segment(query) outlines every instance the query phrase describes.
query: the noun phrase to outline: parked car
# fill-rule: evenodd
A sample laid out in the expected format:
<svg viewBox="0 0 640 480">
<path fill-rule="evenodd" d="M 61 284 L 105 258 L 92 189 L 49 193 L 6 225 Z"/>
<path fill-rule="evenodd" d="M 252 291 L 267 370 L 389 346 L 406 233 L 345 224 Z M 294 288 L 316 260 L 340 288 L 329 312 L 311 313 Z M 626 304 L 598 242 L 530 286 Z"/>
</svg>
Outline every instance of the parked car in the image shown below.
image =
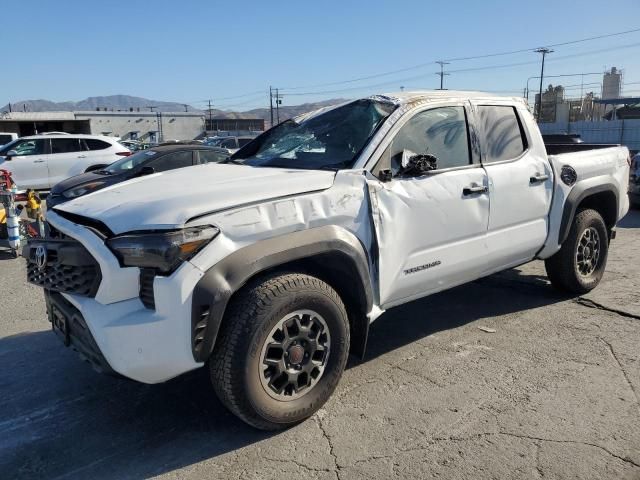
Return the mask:
<svg viewBox="0 0 640 480">
<path fill-rule="evenodd" d="M 127 180 L 170 170 L 199 164 L 214 163 L 226 160 L 229 156 L 226 150 L 214 147 L 208 147 L 196 144 L 175 144 L 168 146 L 161 146 L 139 151 L 125 158 L 121 159 L 102 169 L 84 173 L 65 180 L 53 186 L 47 199 L 47 208 L 51 208 L 64 202 Z"/>
<path fill-rule="evenodd" d="M 4 132 L 0 132 L 0 147 L 1 147 L 17 139 L 18 135 L 15 133 Z"/>
<path fill-rule="evenodd" d="M 363 356 L 370 324 L 387 309 L 536 259 L 543 259 L 552 285 L 569 292 L 584 293 L 596 287 L 604 274 L 610 240 L 615 237 L 615 226 L 628 210 L 629 151 L 621 146 L 548 156 L 536 123 L 522 99 L 467 92 L 437 91 L 377 95 L 300 116 L 273 127 L 223 163 L 177 170 L 130 181 L 55 207 L 48 215 L 52 238 L 30 241 L 25 250 L 29 282 L 44 287 L 52 328 L 97 368 L 152 385 L 206 365 L 221 402 L 244 421 L 261 429 L 279 429 L 296 424 L 316 412 L 335 390 L 350 352 Z"/>
<path fill-rule="evenodd" d="M 11 172 L 16 183 L 20 188 L 29 189 L 47 190 L 52 186 L 69 177 L 91 170 L 103 168 L 120 158 L 130 155 L 131 152 L 111 137 L 75 134 L 68 134 L 56 135 L 39 135 L 20 138 L 0 148 L 0 169 L 5 169 Z"/>
<path fill-rule="evenodd" d="M 254 136 L 230 136 L 228 137 L 218 137 L 208 141 L 205 144 L 222 148 L 226 149 L 231 155 L 236 152 L 250 142 L 256 137 Z"/>
<path fill-rule="evenodd" d="M 629 196 L 630 202 L 632 207 L 636 208 L 640 208 L 640 153 L 637 153 L 632 159 L 630 172 L 629 192 Z"/>
</svg>

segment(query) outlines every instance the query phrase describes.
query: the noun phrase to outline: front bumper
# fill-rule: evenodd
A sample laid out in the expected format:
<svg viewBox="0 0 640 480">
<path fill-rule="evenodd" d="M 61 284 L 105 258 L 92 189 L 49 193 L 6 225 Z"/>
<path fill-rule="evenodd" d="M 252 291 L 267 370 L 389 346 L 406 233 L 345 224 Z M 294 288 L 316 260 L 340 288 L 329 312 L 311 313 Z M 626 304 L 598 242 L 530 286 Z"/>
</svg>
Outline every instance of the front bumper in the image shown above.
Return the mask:
<svg viewBox="0 0 640 480">
<path fill-rule="evenodd" d="M 147 309 L 139 299 L 140 282 L 140 271 L 136 268 L 121 268 L 116 259 L 100 238 L 86 227 L 74 223 L 52 212 L 47 218 L 53 227 L 78 241 L 87 249 L 100 265 L 102 280 L 94 298 L 68 293 L 58 294 L 80 313 L 99 352 L 111 370 L 128 378 L 145 383 L 159 383 L 204 365 L 194 360 L 192 349 L 192 296 L 195 286 L 203 275 L 202 271 L 187 261 L 169 277 L 156 277 L 153 283 L 155 298 L 155 310 Z"/>
</svg>

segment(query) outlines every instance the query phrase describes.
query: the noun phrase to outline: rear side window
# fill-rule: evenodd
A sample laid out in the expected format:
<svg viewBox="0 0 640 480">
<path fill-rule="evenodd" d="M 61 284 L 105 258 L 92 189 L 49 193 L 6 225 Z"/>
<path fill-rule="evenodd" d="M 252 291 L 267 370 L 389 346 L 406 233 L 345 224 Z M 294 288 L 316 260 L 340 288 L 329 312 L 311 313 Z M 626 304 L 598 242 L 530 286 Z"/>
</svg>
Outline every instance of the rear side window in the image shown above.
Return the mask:
<svg viewBox="0 0 640 480">
<path fill-rule="evenodd" d="M 253 139 L 245 138 L 241 138 L 239 139 L 238 140 L 238 147 L 241 148 L 243 147 Z"/>
<path fill-rule="evenodd" d="M 508 106 L 479 106 L 478 109 L 482 130 L 485 136 L 486 154 L 485 163 L 515 159 L 525 151 L 527 147 L 526 138 L 514 107 Z"/>
<path fill-rule="evenodd" d="M 51 153 L 56 154 L 63 153 L 67 153 L 78 152 L 84 150 L 81 146 L 79 138 L 61 138 L 57 139 L 51 139 Z"/>
<path fill-rule="evenodd" d="M 87 149 L 92 151 L 97 150 L 102 150 L 111 147 L 111 145 L 107 142 L 101 140 L 95 139 L 83 139 L 83 140 L 87 147 Z"/>
<path fill-rule="evenodd" d="M 235 149 L 236 147 L 236 140 L 232 138 L 233 139 L 227 139 L 221 142 L 220 146 L 223 148 Z"/>
<path fill-rule="evenodd" d="M 167 154 L 150 163 L 150 166 L 153 167 L 156 172 L 160 172 L 180 168 L 191 166 L 193 165 L 192 156 L 192 151 L 181 151 Z"/>
<path fill-rule="evenodd" d="M 217 151 L 200 150 L 199 152 L 200 163 L 204 164 L 205 163 L 217 163 L 226 159 L 230 156 L 225 153 Z"/>
<path fill-rule="evenodd" d="M 3 145 L 8 143 L 12 141 L 13 139 L 11 135 L 0 135 L 0 145 Z"/>
</svg>

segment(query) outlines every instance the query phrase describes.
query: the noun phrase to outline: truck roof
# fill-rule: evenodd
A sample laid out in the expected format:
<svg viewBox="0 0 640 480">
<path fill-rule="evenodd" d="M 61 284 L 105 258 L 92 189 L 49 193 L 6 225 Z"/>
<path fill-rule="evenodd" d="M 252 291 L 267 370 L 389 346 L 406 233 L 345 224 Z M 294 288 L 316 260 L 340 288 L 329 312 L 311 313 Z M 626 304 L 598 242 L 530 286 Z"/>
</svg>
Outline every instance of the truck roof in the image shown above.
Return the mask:
<svg viewBox="0 0 640 480">
<path fill-rule="evenodd" d="M 525 99 L 520 97 L 508 96 L 503 96 L 485 92 L 477 91 L 445 90 L 415 90 L 413 91 L 392 92 L 379 95 L 375 95 L 372 97 L 385 97 L 394 100 L 398 103 L 404 104 L 411 103 L 418 100 L 439 100 L 446 99 L 457 100 L 476 99 L 499 100 L 503 101 L 506 100 L 525 104 Z"/>
</svg>

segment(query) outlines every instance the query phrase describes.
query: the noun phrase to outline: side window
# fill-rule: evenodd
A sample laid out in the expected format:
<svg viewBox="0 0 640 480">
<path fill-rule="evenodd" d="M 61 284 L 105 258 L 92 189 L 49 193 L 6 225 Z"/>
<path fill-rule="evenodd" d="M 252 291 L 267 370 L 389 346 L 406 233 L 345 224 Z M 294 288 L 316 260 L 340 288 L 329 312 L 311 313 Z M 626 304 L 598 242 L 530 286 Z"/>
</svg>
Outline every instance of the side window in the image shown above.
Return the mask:
<svg viewBox="0 0 640 480">
<path fill-rule="evenodd" d="M 239 138 L 238 141 L 238 147 L 241 148 L 245 146 L 248 143 L 252 141 L 252 139 L 248 138 Z"/>
<path fill-rule="evenodd" d="M 236 147 L 236 140 L 233 138 L 229 139 L 227 139 L 221 142 L 220 146 L 223 148 L 235 149 Z"/>
<path fill-rule="evenodd" d="M 209 150 L 200 150 L 199 153 L 200 163 L 204 164 L 205 163 L 217 163 L 226 159 L 230 156 L 224 152 Z"/>
<path fill-rule="evenodd" d="M 11 150 L 15 150 L 19 156 L 23 156 L 40 155 L 45 153 L 45 141 L 42 139 L 37 139 L 35 140 L 26 140 L 20 141 L 12 145 L 9 149 Z"/>
<path fill-rule="evenodd" d="M 150 163 L 150 166 L 154 168 L 156 172 L 160 172 L 180 168 L 191 166 L 193 165 L 192 158 L 192 151 L 181 151 L 179 152 L 169 153 Z"/>
<path fill-rule="evenodd" d="M 103 150 L 108 148 L 112 146 L 107 142 L 97 139 L 83 139 L 83 140 L 86 145 L 88 150 L 92 151 L 99 150 Z"/>
<path fill-rule="evenodd" d="M 84 150 L 81 147 L 80 142 L 78 138 L 57 138 L 51 139 L 51 154 L 67 153 L 78 152 Z"/>
<path fill-rule="evenodd" d="M 479 106 L 478 109 L 481 127 L 484 134 L 486 149 L 486 154 L 485 163 L 515 159 L 526 150 L 527 146 L 526 138 L 520 124 L 515 108 L 510 106 Z"/>
<path fill-rule="evenodd" d="M 471 164 L 469 148 L 469 137 L 464 107 L 442 107 L 428 110 L 418 113 L 402 127 L 390 145 L 389 153 L 392 166 L 394 170 L 400 166 L 404 150 L 411 155 L 415 154 L 419 155 L 428 154 L 434 155 L 437 159 L 437 169 L 443 169 L 464 166 Z"/>
</svg>

